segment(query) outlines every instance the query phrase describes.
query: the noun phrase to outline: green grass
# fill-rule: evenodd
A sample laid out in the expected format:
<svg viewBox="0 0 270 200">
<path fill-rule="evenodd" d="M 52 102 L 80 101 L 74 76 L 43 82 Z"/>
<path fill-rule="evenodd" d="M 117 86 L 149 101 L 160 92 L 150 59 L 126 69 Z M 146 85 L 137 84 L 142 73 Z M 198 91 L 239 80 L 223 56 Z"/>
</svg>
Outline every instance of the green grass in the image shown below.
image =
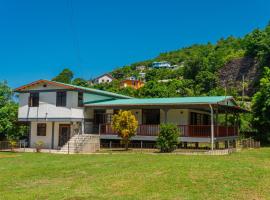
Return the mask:
<svg viewBox="0 0 270 200">
<path fill-rule="evenodd" d="M 89 155 L 64 155 L 39 153 L 0 153 L 0 199 L 6 200 L 13 199 L 71 199 L 75 200 L 84 199 L 198 199 L 270 199 L 270 148 L 264 148 L 253 150 L 247 150 L 229 155 L 225 156 L 188 156 L 182 155 L 148 154 L 135 153 L 125 154 Z"/>
</svg>

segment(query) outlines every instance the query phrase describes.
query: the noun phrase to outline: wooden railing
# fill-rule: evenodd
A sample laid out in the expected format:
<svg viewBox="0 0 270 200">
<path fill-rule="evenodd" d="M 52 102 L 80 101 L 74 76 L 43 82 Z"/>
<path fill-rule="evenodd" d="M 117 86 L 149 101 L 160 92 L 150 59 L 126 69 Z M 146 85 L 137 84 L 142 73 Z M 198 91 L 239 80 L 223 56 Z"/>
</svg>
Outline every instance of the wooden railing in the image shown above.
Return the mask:
<svg viewBox="0 0 270 200">
<path fill-rule="evenodd" d="M 179 131 L 179 135 L 183 137 L 211 137 L 211 125 L 178 125 L 177 127 Z M 137 134 L 135 135 L 142 136 L 158 136 L 160 129 L 160 125 L 139 125 L 137 129 Z M 214 137 L 218 137 L 237 136 L 238 131 L 236 127 L 216 126 L 214 126 Z M 100 127 L 100 134 L 103 135 L 117 135 L 117 134 L 113 129 L 111 125 L 112 124 L 101 124 Z"/>
</svg>

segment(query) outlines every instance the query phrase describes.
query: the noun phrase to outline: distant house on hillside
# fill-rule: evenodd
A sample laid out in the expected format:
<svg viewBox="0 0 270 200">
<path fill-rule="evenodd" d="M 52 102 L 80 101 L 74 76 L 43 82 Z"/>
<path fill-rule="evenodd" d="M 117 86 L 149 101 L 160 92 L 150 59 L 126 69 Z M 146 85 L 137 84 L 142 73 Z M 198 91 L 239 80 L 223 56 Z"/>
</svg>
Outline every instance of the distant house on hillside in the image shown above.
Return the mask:
<svg viewBox="0 0 270 200">
<path fill-rule="evenodd" d="M 153 62 L 152 65 L 153 68 L 165 68 L 172 69 L 173 67 L 169 62 L 165 61 L 161 61 L 159 62 Z"/>
<path fill-rule="evenodd" d="M 130 87 L 134 89 L 138 89 L 144 86 L 144 82 L 140 80 L 136 80 L 126 79 L 127 80 L 123 80 L 121 83 L 121 87 L 123 88 L 128 87 Z"/>
<path fill-rule="evenodd" d="M 136 70 L 139 71 L 144 71 L 146 68 L 147 67 L 142 65 L 140 66 L 136 66 Z"/>
<path fill-rule="evenodd" d="M 94 83 L 98 84 L 103 83 L 109 83 L 113 81 L 114 79 L 111 75 L 106 73 L 107 74 L 104 74 L 98 77 L 94 80 Z"/>
<path fill-rule="evenodd" d="M 146 75 L 146 73 L 144 72 L 140 72 L 139 74 L 139 78 L 144 80 Z"/>
</svg>

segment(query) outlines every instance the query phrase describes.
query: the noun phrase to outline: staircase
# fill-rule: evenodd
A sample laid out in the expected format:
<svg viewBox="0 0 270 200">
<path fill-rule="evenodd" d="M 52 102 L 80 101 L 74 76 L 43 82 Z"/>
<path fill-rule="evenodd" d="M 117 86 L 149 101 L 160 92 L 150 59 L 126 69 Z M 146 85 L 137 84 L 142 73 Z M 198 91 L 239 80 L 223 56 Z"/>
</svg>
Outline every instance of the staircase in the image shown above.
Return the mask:
<svg viewBox="0 0 270 200">
<path fill-rule="evenodd" d="M 100 146 L 100 142 L 99 135 L 87 134 L 77 134 L 70 138 L 70 140 L 63 146 L 62 146 L 59 152 L 64 153 L 90 153 L 99 150 Z"/>
</svg>

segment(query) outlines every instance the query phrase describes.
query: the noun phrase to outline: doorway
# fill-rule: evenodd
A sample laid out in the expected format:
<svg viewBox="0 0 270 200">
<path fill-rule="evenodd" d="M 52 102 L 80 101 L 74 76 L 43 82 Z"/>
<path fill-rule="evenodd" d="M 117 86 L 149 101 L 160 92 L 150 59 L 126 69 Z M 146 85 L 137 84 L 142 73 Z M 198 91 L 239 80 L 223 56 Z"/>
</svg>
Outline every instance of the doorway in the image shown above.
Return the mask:
<svg viewBox="0 0 270 200">
<path fill-rule="evenodd" d="M 58 146 L 60 146 L 60 147 L 67 143 L 67 142 L 70 138 L 70 125 L 68 124 L 60 124 L 59 127 L 59 137 Z"/>
</svg>

